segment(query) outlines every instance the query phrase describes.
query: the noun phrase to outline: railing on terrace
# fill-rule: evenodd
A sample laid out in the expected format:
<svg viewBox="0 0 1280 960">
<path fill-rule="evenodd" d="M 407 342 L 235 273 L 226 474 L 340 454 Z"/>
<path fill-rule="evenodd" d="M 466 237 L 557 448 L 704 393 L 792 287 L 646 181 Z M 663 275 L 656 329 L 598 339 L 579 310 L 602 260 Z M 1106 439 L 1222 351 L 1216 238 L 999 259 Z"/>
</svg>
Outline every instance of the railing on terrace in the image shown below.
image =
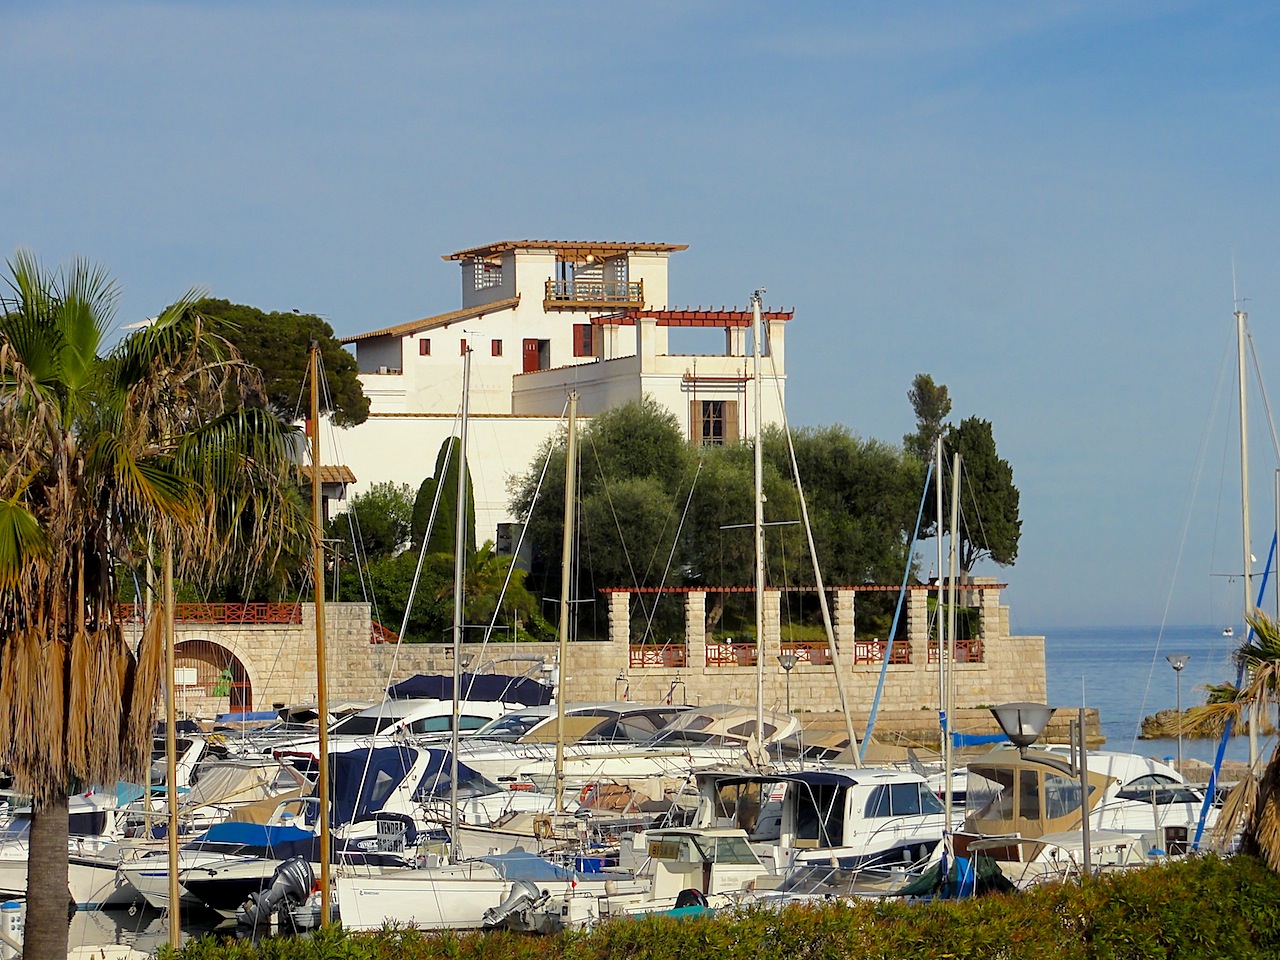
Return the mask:
<svg viewBox="0 0 1280 960">
<path fill-rule="evenodd" d="M 831 653 L 827 644 L 823 642 L 789 641 L 782 641 L 781 646 L 781 653 L 785 654 L 789 653 L 795 655 L 797 664 L 804 663 L 818 665 L 830 665 L 832 661 Z"/>
<path fill-rule="evenodd" d="M 687 649 L 683 643 L 659 644 L 631 644 L 629 662 L 631 667 L 687 667 Z"/>
<path fill-rule="evenodd" d="M 984 652 L 982 638 L 968 638 L 955 641 L 955 661 L 959 663 L 979 663 L 984 662 L 983 658 Z M 937 644 L 935 640 L 930 643 L 928 656 L 930 664 L 939 660 Z"/>
<path fill-rule="evenodd" d="M 883 662 L 888 641 L 880 640 L 870 641 L 855 641 L 854 648 L 854 663 L 878 663 Z M 910 646 L 907 641 L 894 642 L 890 664 L 908 664 L 912 663 Z"/>
<path fill-rule="evenodd" d="M 643 281 L 632 282 L 622 281 L 591 281 L 573 280 L 569 281 L 547 280 L 544 298 L 544 307 L 565 306 L 606 306 L 623 305 L 644 306 Z"/>
<path fill-rule="evenodd" d="M 399 642 L 399 638 L 398 634 L 375 621 L 371 621 L 371 637 L 370 642 L 374 644 L 381 643 L 395 643 Z"/>
<path fill-rule="evenodd" d="M 174 619 L 178 622 L 191 622 L 225 624 L 298 624 L 302 621 L 301 605 L 280 603 L 177 603 L 175 607 Z M 146 607 L 140 604 L 127 603 L 117 605 L 117 615 L 123 622 L 141 622 L 145 619 Z"/>
<path fill-rule="evenodd" d="M 751 643 L 716 642 L 706 644 L 706 666 L 754 666 L 757 662 L 757 644 Z"/>
</svg>

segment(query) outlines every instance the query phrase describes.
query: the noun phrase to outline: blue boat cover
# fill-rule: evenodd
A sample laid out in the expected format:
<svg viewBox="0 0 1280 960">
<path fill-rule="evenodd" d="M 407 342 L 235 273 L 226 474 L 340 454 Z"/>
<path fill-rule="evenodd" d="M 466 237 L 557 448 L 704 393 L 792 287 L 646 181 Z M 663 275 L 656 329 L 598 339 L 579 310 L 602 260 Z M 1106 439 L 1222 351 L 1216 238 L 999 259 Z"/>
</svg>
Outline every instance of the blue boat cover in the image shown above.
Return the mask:
<svg viewBox="0 0 1280 960">
<path fill-rule="evenodd" d="M 460 699 L 475 701 L 507 702 L 530 706 L 548 705 L 552 699 L 552 687 L 531 678 L 491 674 L 463 673 L 461 680 Z M 451 675 L 417 675 L 389 688 L 388 695 L 393 699 L 411 699 L 415 698 L 449 700 L 453 698 L 453 679 Z"/>
<path fill-rule="evenodd" d="M 560 881 L 573 881 L 587 879 L 587 875 L 548 860 L 533 853 L 517 849 L 504 854 L 487 856 L 480 859 L 496 867 L 505 880 L 529 880 L 535 882 Z"/>
<path fill-rule="evenodd" d="M 392 792 L 410 773 L 419 755 L 427 755 L 427 764 L 412 792 L 414 799 L 448 798 L 450 794 L 451 755 L 447 750 L 386 746 L 330 754 L 330 766 L 333 795 L 331 807 L 331 823 L 342 824 L 373 818 L 381 809 Z M 464 764 L 458 763 L 459 788 L 486 783 L 483 776 Z"/>
<path fill-rule="evenodd" d="M 193 839 L 191 844 L 214 843 L 243 844 L 258 847 L 273 848 L 285 843 L 314 839 L 315 833 L 293 826 L 277 826 L 246 822 L 227 821 L 212 826 L 203 834 Z"/>
</svg>

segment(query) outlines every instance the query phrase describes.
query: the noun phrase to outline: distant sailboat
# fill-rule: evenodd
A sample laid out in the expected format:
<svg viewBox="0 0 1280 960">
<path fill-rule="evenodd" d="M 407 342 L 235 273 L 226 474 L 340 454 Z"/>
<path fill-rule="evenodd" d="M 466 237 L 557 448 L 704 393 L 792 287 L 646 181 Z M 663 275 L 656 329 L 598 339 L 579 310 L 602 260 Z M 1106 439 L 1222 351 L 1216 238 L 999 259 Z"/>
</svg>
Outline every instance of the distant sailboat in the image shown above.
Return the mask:
<svg viewBox="0 0 1280 960">
<path fill-rule="evenodd" d="M 1232 626 L 1228 626 L 1223 628 L 1222 632 L 1222 636 L 1227 637 L 1231 637 L 1235 634 Z"/>
</svg>

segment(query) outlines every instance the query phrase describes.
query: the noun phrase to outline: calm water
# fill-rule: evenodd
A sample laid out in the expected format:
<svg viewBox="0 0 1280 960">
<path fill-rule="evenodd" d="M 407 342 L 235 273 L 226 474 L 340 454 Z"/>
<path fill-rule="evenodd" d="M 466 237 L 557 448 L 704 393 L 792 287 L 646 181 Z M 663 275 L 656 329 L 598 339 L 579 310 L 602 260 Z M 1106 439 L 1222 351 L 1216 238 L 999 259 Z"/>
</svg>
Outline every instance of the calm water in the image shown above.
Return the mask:
<svg viewBox="0 0 1280 960">
<path fill-rule="evenodd" d="M 1177 701 L 1177 676 L 1165 657 L 1170 654 L 1189 654 L 1191 658 L 1181 675 L 1182 707 L 1205 703 L 1204 683 L 1235 682 L 1235 669 L 1229 658 L 1242 639 L 1238 628 L 1236 637 L 1222 637 L 1220 627 L 1140 627 L 1055 629 L 1027 632 L 1045 635 L 1049 703 L 1063 708 L 1081 705 L 1098 708 L 1107 749 L 1139 753 L 1160 758 L 1176 756 L 1176 740 L 1137 740 L 1142 719 L 1163 709 L 1174 709 Z M 1212 761 L 1219 741 L 1183 738 L 1183 757 Z M 1234 737 L 1228 742 L 1227 759 L 1248 760 L 1248 737 Z M 1274 743 L 1270 738 L 1259 738 L 1261 754 L 1266 757 Z"/>
</svg>

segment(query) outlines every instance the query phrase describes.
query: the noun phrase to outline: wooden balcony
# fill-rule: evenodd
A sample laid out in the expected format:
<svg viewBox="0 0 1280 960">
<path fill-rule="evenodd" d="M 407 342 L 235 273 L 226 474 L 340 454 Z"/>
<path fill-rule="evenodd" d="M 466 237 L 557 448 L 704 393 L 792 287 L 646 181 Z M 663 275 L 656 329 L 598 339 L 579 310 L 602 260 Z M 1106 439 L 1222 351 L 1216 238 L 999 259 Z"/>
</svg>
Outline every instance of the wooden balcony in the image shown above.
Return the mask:
<svg viewBox="0 0 1280 960">
<path fill-rule="evenodd" d="M 979 663 L 984 662 L 983 642 L 981 638 L 969 638 L 956 641 L 955 646 L 955 663 Z M 936 640 L 931 638 L 928 656 L 930 664 L 939 660 Z"/>
<path fill-rule="evenodd" d="M 706 666 L 755 666 L 757 662 L 757 647 L 755 643 L 707 643 L 706 648 Z"/>
<path fill-rule="evenodd" d="M 174 610 L 174 619 L 178 622 L 192 622 L 218 624 L 299 624 L 302 619 L 300 605 L 285 603 L 176 603 Z M 137 604 L 118 604 L 117 615 L 124 622 L 141 622 L 145 617 L 145 606 Z"/>
<path fill-rule="evenodd" d="M 687 666 L 687 650 L 684 644 L 631 644 L 629 662 L 631 667 L 653 667 L 658 668 L 683 667 Z"/>
<path fill-rule="evenodd" d="M 645 303 L 643 281 L 632 282 L 618 281 L 560 281 L 548 279 L 545 283 L 544 310 L 591 308 L 643 307 Z"/>
<path fill-rule="evenodd" d="M 830 649 L 826 643 L 819 642 L 784 641 L 781 644 L 781 653 L 795 655 L 797 664 L 830 665 L 832 661 Z"/>
<path fill-rule="evenodd" d="M 854 648 L 854 663 L 880 663 L 884 660 L 887 641 L 881 640 L 855 641 Z M 890 660 L 890 664 L 911 664 L 911 652 L 909 642 L 905 641 L 895 642 Z"/>
</svg>

